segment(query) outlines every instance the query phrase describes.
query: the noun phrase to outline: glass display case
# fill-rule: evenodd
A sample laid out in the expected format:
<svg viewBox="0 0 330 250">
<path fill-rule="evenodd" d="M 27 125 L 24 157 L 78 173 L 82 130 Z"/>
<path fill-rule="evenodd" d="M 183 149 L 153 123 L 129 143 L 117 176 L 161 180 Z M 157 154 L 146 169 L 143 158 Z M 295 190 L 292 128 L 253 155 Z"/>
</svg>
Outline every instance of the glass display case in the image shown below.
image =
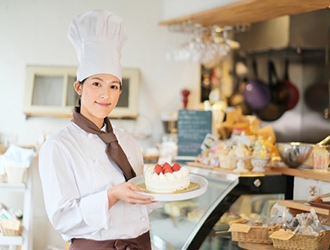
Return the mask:
<svg viewBox="0 0 330 250">
<path fill-rule="evenodd" d="M 292 198 L 293 186 L 293 179 L 287 176 L 277 175 L 268 175 L 258 174 L 247 176 L 242 176 L 213 170 L 187 166 L 191 173 L 200 175 L 204 177 L 208 180 L 208 190 L 201 196 L 188 200 L 168 202 L 162 202 L 163 206 L 162 208 L 154 210 L 150 215 L 152 245 L 154 250 L 191 249 L 241 249 L 236 242 L 232 242 L 228 230 L 228 220 L 243 213 L 249 214 L 253 213 L 266 214 L 277 199 Z"/>
</svg>

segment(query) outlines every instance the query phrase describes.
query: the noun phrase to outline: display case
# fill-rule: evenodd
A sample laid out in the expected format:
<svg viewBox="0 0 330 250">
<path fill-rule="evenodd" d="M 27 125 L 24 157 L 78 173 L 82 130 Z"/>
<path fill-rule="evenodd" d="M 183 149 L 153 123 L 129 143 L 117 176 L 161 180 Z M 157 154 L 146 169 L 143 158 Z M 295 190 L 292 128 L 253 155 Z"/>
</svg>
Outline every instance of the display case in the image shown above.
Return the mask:
<svg viewBox="0 0 330 250">
<path fill-rule="evenodd" d="M 263 175 L 258 174 L 246 176 L 242 176 L 238 174 L 232 174 L 210 169 L 205 169 L 187 166 L 191 173 L 200 175 L 204 177 L 208 180 L 208 189 L 203 195 L 189 200 L 170 202 L 163 202 L 163 207 L 153 211 L 150 215 L 152 245 L 154 250 L 189 249 L 240 249 L 237 243 L 231 241 L 228 231 L 228 215 L 231 210 L 235 210 L 237 214 L 241 212 L 252 213 L 267 213 L 274 202 L 279 199 L 292 199 L 293 189 L 293 181 L 292 177 L 279 175 Z"/>
</svg>

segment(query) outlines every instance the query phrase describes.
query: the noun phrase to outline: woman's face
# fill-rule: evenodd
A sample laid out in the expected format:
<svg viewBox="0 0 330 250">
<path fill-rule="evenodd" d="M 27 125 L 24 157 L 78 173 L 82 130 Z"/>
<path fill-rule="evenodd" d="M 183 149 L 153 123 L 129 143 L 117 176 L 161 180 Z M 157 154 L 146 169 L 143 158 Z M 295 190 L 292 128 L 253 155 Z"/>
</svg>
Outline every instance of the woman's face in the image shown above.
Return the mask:
<svg viewBox="0 0 330 250">
<path fill-rule="evenodd" d="M 87 78 L 82 85 L 78 82 L 73 83 L 76 91 L 81 97 L 81 106 L 80 110 L 81 114 L 96 124 L 100 129 L 103 125 L 103 121 L 116 106 L 121 93 L 120 82 L 118 78 L 112 75 L 108 74 L 97 74 Z"/>
</svg>

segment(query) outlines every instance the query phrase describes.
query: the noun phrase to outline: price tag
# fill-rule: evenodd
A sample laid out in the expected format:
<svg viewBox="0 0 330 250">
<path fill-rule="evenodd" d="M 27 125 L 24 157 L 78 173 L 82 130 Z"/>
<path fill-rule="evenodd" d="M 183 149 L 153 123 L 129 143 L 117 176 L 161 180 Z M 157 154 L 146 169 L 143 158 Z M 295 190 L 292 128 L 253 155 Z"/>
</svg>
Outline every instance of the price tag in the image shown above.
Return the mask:
<svg viewBox="0 0 330 250">
<path fill-rule="evenodd" d="M 252 226 L 244 224 L 232 224 L 229 229 L 230 232 L 237 232 L 248 233 L 250 230 Z"/>
</svg>

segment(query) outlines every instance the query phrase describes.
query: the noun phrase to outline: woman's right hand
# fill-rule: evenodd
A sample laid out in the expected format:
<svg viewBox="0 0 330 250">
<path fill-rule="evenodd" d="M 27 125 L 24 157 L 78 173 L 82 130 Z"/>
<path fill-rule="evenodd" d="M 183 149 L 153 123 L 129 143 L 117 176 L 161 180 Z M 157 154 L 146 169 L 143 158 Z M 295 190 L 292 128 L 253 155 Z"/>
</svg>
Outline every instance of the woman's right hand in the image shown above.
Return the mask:
<svg viewBox="0 0 330 250">
<path fill-rule="evenodd" d="M 140 194 L 135 191 L 141 192 L 142 190 L 131 182 L 125 182 L 120 184 L 119 184 L 109 189 L 107 193 L 108 193 L 109 207 L 110 208 L 117 202 L 120 200 L 127 202 L 131 204 L 148 204 L 153 202 L 153 198 L 152 196 Z"/>
</svg>

